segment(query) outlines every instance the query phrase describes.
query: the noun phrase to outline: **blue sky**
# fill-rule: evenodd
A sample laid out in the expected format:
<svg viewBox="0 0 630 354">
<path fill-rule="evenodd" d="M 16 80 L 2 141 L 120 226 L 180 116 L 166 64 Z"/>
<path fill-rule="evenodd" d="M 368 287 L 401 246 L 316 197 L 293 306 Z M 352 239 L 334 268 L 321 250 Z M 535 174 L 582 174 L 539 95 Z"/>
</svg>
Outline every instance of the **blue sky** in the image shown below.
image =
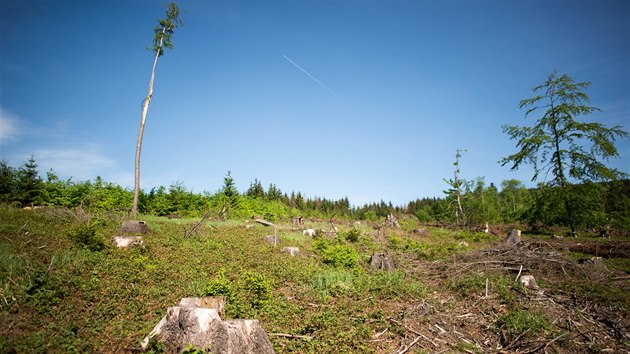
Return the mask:
<svg viewBox="0 0 630 354">
<path fill-rule="evenodd" d="M 306 195 L 337 199 L 347 196 L 354 205 L 383 200 L 401 205 L 415 198 L 441 196 L 447 187 L 443 179 L 452 177 L 455 150 L 466 149 L 461 161 L 461 177 L 470 180 L 484 176 L 487 184 L 514 178 L 529 183 L 533 171 L 528 166 L 514 172 L 496 162 L 515 151 L 515 142 L 502 132 L 502 124 L 531 124 L 517 105 L 554 70 L 593 84 L 587 92 L 593 105 L 603 110 L 587 119 L 630 129 L 630 1 L 205 1 L 178 1 L 184 26 L 173 35 L 174 48 L 159 59 L 144 139 L 141 181 L 143 189 L 180 182 L 196 192 L 219 190 L 228 169 L 243 192 L 254 179 L 277 185 L 283 192 L 300 191 Z M 18 167 L 33 153 L 43 173 L 52 167 L 60 177 L 86 180 L 98 177 L 133 188 L 133 163 L 142 99 L 146 95 L 153 57 L 148 50 L 157 20 L 164 16 L 166 1 L 24 0 L 0 0 L 0 158 Z M 618 141 L 621 158 L 608 164 L 630 173 L 630 140 Z"/>
</svg>

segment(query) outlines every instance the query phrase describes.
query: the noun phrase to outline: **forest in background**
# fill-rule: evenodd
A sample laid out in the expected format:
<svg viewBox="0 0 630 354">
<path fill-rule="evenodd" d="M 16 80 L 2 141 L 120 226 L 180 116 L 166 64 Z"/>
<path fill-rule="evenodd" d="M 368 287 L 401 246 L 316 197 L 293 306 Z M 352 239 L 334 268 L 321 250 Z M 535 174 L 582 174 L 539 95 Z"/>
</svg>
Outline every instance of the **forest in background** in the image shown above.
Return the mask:
<svg viewBox="0 0 630 354">
<path fill-rule="evenodd" d="M 272 183 L 266 189 L 259 180 L 254 180 L 246 191 L 239 192 L 229 171 L 224 178 L 223 187 L 215 192 L 193 193 L 182 182 L 176 182 L 167 187 L 161 186 L 140 193 L 139 208 L 140 213 L 174 218 L 185 217 L 199 217 L 208 212 L 222 219 L 244 219 L 259 217 L 272 221 L 287 220 L 297 217 L 321 219 L 363 220 L 377 222 L 389 215 L 412 214 L 424 223 L 438 223 L 473 227 L 487 224 L 524 224 L 537 230 L 568 226 L 569 218 L 563 205 L 564 201 L 560 189 L 540 183 L 537 188 L 528 188 L 520 181 L 512 179 L 503 181 L 500 186 L 486 183 L 482 177 L 472 180 L 460 180 L 456 187 L 445 190 L 443 198 L 419 198 L 401 206 L 396 206 L 389 202 L 381 201 L 353 207 L 347 197 L 336 200 L 319 197 L 306 197 L 300 192 L 285 193 Z M 21 207 L 34 206 L 80 207 L 87 212 L 128 212 L 133 199 L 133 191 L 103 180 L 100 176 L 93 180 L 83 181 L 61 180 L 52 169 L 44 177 L 40 176 L 35 156 L 18 167 L 13 167 L 6 161 L 0 162 L 0 203 Z M 570 197 L 575 209 L 576 226 L 585 232 L 606 235 L 617 233 L 626 234 L 630 229 L 630 179 L 604 183 L 586 183 L 570 186 Z"/>
</svg>

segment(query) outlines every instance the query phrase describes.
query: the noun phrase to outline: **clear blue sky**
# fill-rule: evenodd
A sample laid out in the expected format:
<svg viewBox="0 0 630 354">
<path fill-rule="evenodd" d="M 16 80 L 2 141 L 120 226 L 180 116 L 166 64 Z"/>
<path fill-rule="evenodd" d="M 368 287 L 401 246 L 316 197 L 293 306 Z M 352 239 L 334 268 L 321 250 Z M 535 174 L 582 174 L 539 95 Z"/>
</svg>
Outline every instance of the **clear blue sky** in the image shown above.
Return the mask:
<svg viewBox="0 0 630 354">
<path fill-rule="evenodd" d="M 610 126 L 618 124 L 630 131 L 630 1 L 182 1 L 178 1 L 184 24 L 173 36 L 174 48 L 158 61 L 154 94 L 148 113 L 142 156 L 142 188 L 179 182 L 196 192 L 219 190 L 228 169 L 243 192 L 256 177 L 266 186 L 272 182 L 284 191 L 336 199 L 347 196 L 354 205 L 383 200 L 401 205 L 414 198 L 443 196 L 444 178 L 451 178 L 456 148 L 466 149 L 461 162 L 461 177 L 470 180 L 484 176 L 487 184 L 514 178 L 530 184 L 530 167 L 514 172 L 496 162 L 515 151 L 515 143 L 502 133 L 502 124 L 531 124 L 517 105 L 555 69 L 580 81 L 591 81 L 590 102 L 603 111 L 587 118 Z M 148 50 L 157 20 L 164 16 L 166 1 L 26 0 L 0 0 L 0 158 L 18 167 L 33 153 L 43 173 L 51 168 L 64 179 L 91 180 L 97 177 L 133 188 L 133 165 L 142 98 L 146 95 L 153 57 Z M 630 173 L 630 141 L 617 142 L 622 157 L 609 164 Z"/>
</svg>

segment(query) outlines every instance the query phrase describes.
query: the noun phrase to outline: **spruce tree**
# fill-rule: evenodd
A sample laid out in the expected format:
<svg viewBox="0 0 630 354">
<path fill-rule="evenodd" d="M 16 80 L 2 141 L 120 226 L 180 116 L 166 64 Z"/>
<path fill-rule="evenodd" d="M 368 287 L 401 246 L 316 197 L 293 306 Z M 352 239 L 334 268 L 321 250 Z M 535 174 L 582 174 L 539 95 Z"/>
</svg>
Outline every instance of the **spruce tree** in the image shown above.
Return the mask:
<svg viewBox="0 0 630 354">
<path fill-rule="evenodd" d="M 616 138 L 627 138 L 629 134 L 617 125 L 609 128 L 600 123 L 578 121 L 577 117 L 590 115 L 600 109 L 589 105 L 590 99 L 584 91 L 591 86 L 591 82 L 576 82 L 570 76 L 551 73 L 545 82 L 533 89 L 535 96 L 521 101 L 519 108 L 526 108 L 525 118 L 539 112 L 543 114 L 530 126 L 522 126 L 503 125 L 503 131 L 509 135 L 511 140 L 517 140 L 517 152 L 500 160 L 501 165 L 511 164 L 511 169 L 516 170 L 523 164 L 531 164 L 534 169 L 532 181 L 537 180 L 539 176 L 551 176 L 552 180 L 545 183 L 550 186 L 558 187 L 572 234 L 576 234 L 575 205 L 570 194 L 571 184 L 575 182 L 594 182 L 614 180 L 626 174 L 613 168 L 608 167 L 603 163 L 610 159 L 620 157 L 615 145 Z"/>
</svg>

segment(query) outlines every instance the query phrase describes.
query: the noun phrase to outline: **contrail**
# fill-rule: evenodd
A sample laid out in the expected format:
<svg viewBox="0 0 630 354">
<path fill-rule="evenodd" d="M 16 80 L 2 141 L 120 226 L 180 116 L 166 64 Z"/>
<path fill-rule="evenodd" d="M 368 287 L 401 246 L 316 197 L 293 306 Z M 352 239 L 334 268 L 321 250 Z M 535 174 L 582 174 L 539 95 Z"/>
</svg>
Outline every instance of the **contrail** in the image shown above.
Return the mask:
<svg viewBox="0 0 630 354">
<path fill-rule="evenodd" d="M 331 89 L 312 75 L 307 71 L 284 54 L 283 55 L 283 56 L 286 60 L 297 68 L 314 81 L 329 92 L 330 93 L 343 103 L 345 104 L 345 102 Z"/>
</svg>

